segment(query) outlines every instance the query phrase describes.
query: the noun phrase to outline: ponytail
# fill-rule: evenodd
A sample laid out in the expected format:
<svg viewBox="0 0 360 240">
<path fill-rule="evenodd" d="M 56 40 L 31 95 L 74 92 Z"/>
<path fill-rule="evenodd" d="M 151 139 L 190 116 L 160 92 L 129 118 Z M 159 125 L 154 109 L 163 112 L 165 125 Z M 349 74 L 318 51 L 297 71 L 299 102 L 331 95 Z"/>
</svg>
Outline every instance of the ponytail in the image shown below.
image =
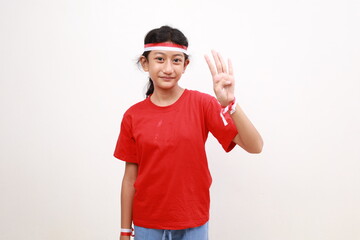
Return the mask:
<svg viewBox="0 0 360 240">
<path fill-rule="evenodd" d="M 149 76 L 148 90 L 147 88 L 146 97 L 147 99 L 152 93 L 153 95 L 154 89 L 154 85 L 152 80 Z"/>
</svg>

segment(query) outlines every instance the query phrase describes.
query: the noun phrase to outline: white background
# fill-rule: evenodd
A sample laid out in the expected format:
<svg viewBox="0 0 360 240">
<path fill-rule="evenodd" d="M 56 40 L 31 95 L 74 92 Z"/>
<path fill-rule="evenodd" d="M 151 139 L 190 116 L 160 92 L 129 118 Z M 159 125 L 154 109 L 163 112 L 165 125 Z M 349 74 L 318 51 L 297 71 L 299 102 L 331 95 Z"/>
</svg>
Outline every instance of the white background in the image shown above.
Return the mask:
<svg viewBox="0 0 360 240">
<path fill-rule="evenodd" d="M 239 148 L 226 155 L 211 135 L 207 144 L 209 162 L 213 176 L 210 233 L 210 239 L 283 240 L 309 240 L 360 239 L 360 150 L 359 146 L 360 126 L 360 2 L 353 0 L 306 0 L 302 1 L 268 0 L 240 1 L 184 0 L 180 1 L 50 0 L 0 0 L 0 7 L 0 214 L 0 239 L 61 240 L 109 240 L 118 238 L 120 219 L 119 193 L 124 164 L 112 156 L 118 134 L 122 115 L 129 106 L 143 99 L 147 75 L 137 68 L 136 59 L 142 52 L 144 35 L 151 29 L 167 24 L 182 30 L 190 41 L 191 63 L 181 82 L 182 87 L 212 93 L 211 78 L 203 56 L 214 48 L 233 60 L 236 77 L 236 93 L 241 105 L 264 138 L 265 146 L 261 155 L 251 155 Z"/>
</svg>

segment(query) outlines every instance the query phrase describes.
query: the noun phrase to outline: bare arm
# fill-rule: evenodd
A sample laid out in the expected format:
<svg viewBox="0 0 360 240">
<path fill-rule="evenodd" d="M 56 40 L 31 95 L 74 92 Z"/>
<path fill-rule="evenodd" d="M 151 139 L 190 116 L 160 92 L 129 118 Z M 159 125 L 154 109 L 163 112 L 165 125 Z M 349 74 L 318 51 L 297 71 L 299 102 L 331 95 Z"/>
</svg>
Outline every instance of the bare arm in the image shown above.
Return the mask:
<svg viewBox="0 0 360 240">
<path fill-rule="evenodd" d="M 121 228 L 131 229 L 132 225 L 132 208 L 133 200 L 135 192 L 134 184 L 136 180 L 138 171 L 138 165 L 134 163 L 132 163 L 126 162 L 124 176 L 122 181 L 121 196 Z M 121 235 L 120 240 L 128 240 L 131 238 L 128 236 L 122 236 Z"/>
<path fill-rule="evenodd" d="M 254 126 L 244 113 L 239 105 L 236 105 L 236 110 L 231 116 L 235 125 L 237 129 L 238 133 L 233 140 L 236 144 L 240 146 L 245 150 L 250 153 L 259 153 L 262 151 L 263 145 L 263 141 L 261 136 L 258 132 Z"/>
<path fill-rule="evenodd" d="M 234 100 L 234 91 L 235 83 L 232 65 L 230 59 L 228 62 L 228 67 L 218 52 L 212 51 L 212 53 L 215 63 L 215 65 L 212 64 L 210 59 L 208 56 L 204 56 L 208 65 L 213 78 L 213 83 L 214 91 L 218 100 L 222 106 L 228 106 L 228 104 Z M 236 144 L 240 146 L 245 150 L 250 153 L 261 153 L 263 145 L 263 141 L 260 135 L 254 126 L 242 110 L 239 105 L 236 105 L 236 110 L 231 116 L 237 129 L 238 133 L 233 140 Z"/>
</svg>

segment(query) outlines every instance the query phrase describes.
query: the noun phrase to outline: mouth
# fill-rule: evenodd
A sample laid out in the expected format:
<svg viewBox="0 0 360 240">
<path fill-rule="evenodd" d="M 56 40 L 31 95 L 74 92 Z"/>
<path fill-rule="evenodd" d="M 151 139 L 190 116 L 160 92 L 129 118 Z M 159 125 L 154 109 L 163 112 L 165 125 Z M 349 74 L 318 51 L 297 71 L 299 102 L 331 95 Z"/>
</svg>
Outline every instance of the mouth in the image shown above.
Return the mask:
<svg viewBox="0 0 360 240">
<path fill-rule="evenodd" d="M 174 77 L 168 77 L 164 76 L 159 78 L 166 80 L 172 80 L 176 78 Z"/>
</svg>

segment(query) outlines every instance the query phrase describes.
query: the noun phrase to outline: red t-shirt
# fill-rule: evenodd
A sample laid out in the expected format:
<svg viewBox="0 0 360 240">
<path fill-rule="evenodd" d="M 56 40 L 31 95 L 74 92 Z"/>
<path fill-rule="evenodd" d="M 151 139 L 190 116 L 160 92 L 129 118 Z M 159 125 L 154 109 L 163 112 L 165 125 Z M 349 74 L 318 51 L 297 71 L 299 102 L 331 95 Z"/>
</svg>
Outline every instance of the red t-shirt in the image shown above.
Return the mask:
<svg viewBox="0 0 360 240">
<path fill-rule="evenodd" d="M 138 164 L 138 175 L 134 186 L 136 190 L 133 202 L 133 221 L 135 225 L 147 228 L 162 229 L 171 229 L 175 230 L 196 227 L 205 224 L 209 219 L 209 208 L 210 204 L 209 189 L 212 181 L 208 166 L 205 150 L 205 144 L 209 131 L 216 137 L 226 152 L 232 150 L 236 144 L 232 141 L 238 132 L 229 115 L 225 113 L 226 124 L 220 115 L 221 107 L 217 100 L 212 96 L 192 90 L 185 90 L 181 97 L 172 105 L 164 107 L 155 106 L 149 98 L 134 105 L 127 110 L 123 117 L 120 133 L 114 155 L 121 160 Z"/>
</svg>

